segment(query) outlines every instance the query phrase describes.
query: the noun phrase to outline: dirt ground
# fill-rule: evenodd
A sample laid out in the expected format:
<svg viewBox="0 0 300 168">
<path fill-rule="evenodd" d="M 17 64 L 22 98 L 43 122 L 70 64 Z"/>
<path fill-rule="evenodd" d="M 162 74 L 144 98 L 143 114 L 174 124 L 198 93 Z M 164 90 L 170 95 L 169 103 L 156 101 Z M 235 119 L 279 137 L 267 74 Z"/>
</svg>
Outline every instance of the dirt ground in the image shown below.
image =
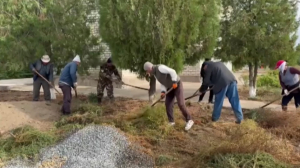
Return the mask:
<svg viewBox="0 0 300 168">
<path fill-rule="evenodd" d="M 45 104 L 41 95 L 41 101 L 37 102 L 32 102 L 32 96 L 31 92 L 6 91 L 0 91 L 0 127 L 2 132 L 4 132 L 26 125 L 32 126 L 40 130 L 47 130 L 53 126 L 53 122 L 58 120 L 61 115 L 59 111 L 60 107 L 57 102 L 52 103 L 50 106 Z"/>
</svg>

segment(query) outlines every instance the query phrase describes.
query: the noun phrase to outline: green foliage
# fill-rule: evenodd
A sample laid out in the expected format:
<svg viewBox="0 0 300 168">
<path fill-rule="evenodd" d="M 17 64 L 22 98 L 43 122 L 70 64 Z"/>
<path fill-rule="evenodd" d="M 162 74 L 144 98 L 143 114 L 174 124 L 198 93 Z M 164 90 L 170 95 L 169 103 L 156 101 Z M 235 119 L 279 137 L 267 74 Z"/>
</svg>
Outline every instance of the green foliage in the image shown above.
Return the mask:
<svg viewBox="0 0 300 168">
<path fill-rule="evenodd" d="M 96 20 L 95 18 L 88 18 L 87 15 L 91 13 L 92 8 L 88 1 L 78 0 L 60 0 L 62 1 L 44 0 L 43 2 L 35 0 L 24 0 L 17 3 L 13 0 L 9 0 L 1 3 L 0 18 L 1 29 L 0 34 L 0 61 L 3 66 L 7 68 L 28 68 L 30 63 L 39 59 L 42 55 L 47 54 L 51 57 L 52 63 L 53 61 L 59 72 L 67 62 L 72 60 L 76 54 L 80 55 L 82 62 L 79 71 L 85 71 L 90 67 L 94 67 L 98 65 L 99 57 L 101 53 L 101 49 L 99 49 L 99 37 L 94 36 L 91 34 L 89 25 L 93 25 Z"/>
<path fill-rule="evenodd" d="M 33 74 L 29 68 L 22 69 L 18 70 L 5 70 L 4 68 L 0 67 L 1 72 L 0 75 L 0 80 L 3 79 L 12 79 L 25 78 L 29 78 L 33 76 Z"/>
<path fill-rule="evenodd" d="M 147 61 L 157 64 L 161 63 L 169 66 L 178 71 L 182 70 L 184 64 L 195 64 L 200 58 L 211 57 L 213 53 L 219 33 L 219 24 L 220 0 L 215 1 L 207 0 L 168 0 L 164 1 L 152 0 L 145 1 L 135 0 L 128 1 L 100 0 L 100 33 L 104 42 L 108 44 L 113 56 L 114 62 L 122 68 L 130 70 L 144 76 L 143 64 Z"/>
<path fill-rule="evenodd" d="M 245 65 L 249 65 L 250 71 L 250 79 L 249 86 L 255 86 L 255 80 L 254 76 L 258 73 L 256 71 L 261 64 L 273 67 L 278 60 L 285 60 L 294 65 L 299 56 L 300 46 L 294 47 L 297 39 L 296 32 L 300 23 L 296 20 L 297 8 L 290 0 L 262 0 L 258 1 L 252 0 L 224 0 L 222 2 L 223 10 L 221 34 L 222 39 L 219 43 L 219 47 L 215 54 L 224 61 L 232 61 L 233 64 L 240 67 Z"/>
<path fill-rule="evenodd" d="M 39 150 L 47 146 L 54 144 L 57 140 L 57 138 L 53 132 L 49 132 L 45 133 L 39 131 L 31 127 L 27 126 L 26 127 L 18 128 L 13 131 L 13 135 L 16 137 L 12 137 L 5 139 L 0 139 L 0 157 L 1 159 L 5 159 L 15 157 L 17 156 L 32 157 L 38 154 Z"/>
<path fill-rule="evenodd" d="M 292 167 L 275 159 L 274 159 L 272 155 L 265 153 L 257 153 L 253 154 L 234 154 L 218 155 L 214 156 L 209 165 L 210 168 L 219 168 L 223 167 L 230 168 L 236 168 L 240 167 L 247 168 L 290 168 Z"/>
<path fill-rule="evenodd" d="M 157 166 L 161 166 L 166 165 L 172 162 L 174 158 L 172 156 L 166 155 L 159 155 L 155 160 L 156 167 Z"/>
<path fill-rule="evenodd" d="M 278 72 L 279 71 L 269 71 L 266 75 L 262 75 L 257 78 L 257 87 L 271 87 L 280 88 L 281 86 L 279 81 Z"/>
</svg>

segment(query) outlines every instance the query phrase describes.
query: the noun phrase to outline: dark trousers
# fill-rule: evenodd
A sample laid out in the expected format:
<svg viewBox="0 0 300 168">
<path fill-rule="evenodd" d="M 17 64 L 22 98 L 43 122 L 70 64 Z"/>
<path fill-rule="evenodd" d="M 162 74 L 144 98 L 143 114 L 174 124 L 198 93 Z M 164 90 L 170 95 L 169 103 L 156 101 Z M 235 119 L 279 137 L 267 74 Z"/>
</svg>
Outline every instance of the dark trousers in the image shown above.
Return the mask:
<svg viewBox="0 0 300 168">
<path fill-rule="evenodd" d="M 185 118 L 186 122 L 187 121 L 191 120 L 191 117 L 185 105 L 185 102 L 183 92 L 183 86 L 181 81 L 178 82 L 178 87 L 174 90 L 173 90 L 169 93 L 166 96 L 165 102 L 166 110 L 169 122 L 174 122 L 173 111 L 174 104 L 175 98 L 175 96 L 178 104 L 178 106 L 179 108 L 182 113 L 182 114 Z"/>
<path fill-rule="evenodd" d="M 61 88 L 63 95 L 63 104 L 61 110 L 64 114 L 70 114 L 71 112 L 71 102 L 72 98 L 71 87 L 68 85 L 63 84 L 59 84 L 60 89 Z"/>
<path fill-rule="evenodd" d="M 46 101 L 50 101 L 51 97 L 50 91 L 50 87 L 48 83 L 44 80 L 42 78 L 38 77 L 33 83 L 33 99 L 34 101 L 38 101 L 39 99 L 40 93 L 40 89 L 42 85 L 44 93 L 44 98 Z"/>
<path fill-rule="evenodd" d="M 288 104 L 292 99 L 293 97 L 294 99 L 296 109 L 297 108 L 299 107 L 300 101 L 300 91 L 299 89 L 295 91 L 286 96 L 283 96 L 282 99 L 282 106 L 288 106 Z M 288 91 L 292 90 L 294 88 L 292 87 L 293 88 L 288 88 Z M 284 94 L 284 90 L 282 90 L 282 94 Z M 297 85 L 296 87 L 298 87 Z"/>
<path fill-rule="evenodd" d="M 214 93 L 213 90 L 210 90 L 209 99 L 209 102 L 212 102 L 213 101 L 213 97 Z M 206 92 L 203 93 L 203 94 L 199 96 L 199 100 L 197 101 L 202 101 L 204 97 Z M 214 86 L 209 86 L 210 89 Z"/>
</svg>

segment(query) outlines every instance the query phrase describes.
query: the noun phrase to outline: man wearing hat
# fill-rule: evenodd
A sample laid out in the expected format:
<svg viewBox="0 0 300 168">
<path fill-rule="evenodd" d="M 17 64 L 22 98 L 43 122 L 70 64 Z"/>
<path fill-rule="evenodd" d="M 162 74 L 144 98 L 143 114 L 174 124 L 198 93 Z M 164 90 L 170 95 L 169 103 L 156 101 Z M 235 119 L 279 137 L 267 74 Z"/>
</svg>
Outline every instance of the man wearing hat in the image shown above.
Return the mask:
<svg viewBox="0 0 300 168">
<path fill-rule="evenodd" d="M 50 58 L 48 55 L 44 55 L 40 60 L 38 60 L 32 64 L 30 64 L 30 67 L 34 74 L 33 79 L 33 101 L 38 101 L 39 99 L 41 85 L 43 88 L 44 94 L 44 98 L 46 102 L 47 106 L 48 104 L 49 106 L 51 97 L 50 90 L 50 86 L 47 81 L 46 81 L 39 76 L 36 72 L 37 72 L 46 79 L 53 84 L 54 84 L 53 75 L 53 65 L 54 64 L 50 63 Z"/>
<path fill-rule="evenodd" d="M 73 89 L 71 88 L 76 89 L 77 85 L 77 77 L 76 72 L 77 74 L 77 68 L 79 65 L 81 61 L 79 55 L 76 55 L 76 56 L 71 63 L 70 61 L 63 69 L 60 76 L 59 82 L 59 86 L 61 89 L 63 93 L 63 104 L 61 110 L 64 115 L 72 114 L 71 113 L 71 107 L 72 95 L 71 90 Z"/>
<path fill-rule="evenodd" d="M 299 83 L 300 85 L 299 79 L 300 71 L 297 69 L 293 67 L 287 66 L 287 65 L 286 61 L 282 60 L 279 60 L 276 65 L 275 69 L 278 69 L 279 71 L 279 79 L 282 89 L 282 95 L 284 95 L 282 98 L 282 103 L 281 103 L 283 112 L 284 111 L 287 111 L 287 107 L 292 98 L 294 98 L 296 108 L 298 108 L 298 107 L 300 103 L 300 94 Z M 290 93 L 289 92 L 295 88 L 299 88 Z"/>
<path fill-rule="evenodd" d="M 112 74 L 114 74 L 118 79 L 118 80 L 122 81 L 122 80 L 115 65 L 112 62 L 111 58 L 110 57 L 107 61 L 107 62 L 100 66 L 99 77 L 97 87 L 97 91 L 98 103 L 101 104 L 103 96 L 104 96 L 104 89 L 106 88 L 108 98 L 109 98 L 112 103 L 114 100 L 113 85 L 112 78 Z"/>
<path fill-rule="evenodd" d="M 169 123 L 171 126 L 175 125 L 173 114 L 173 109 L 175 98 L 176 97 L 178 105 L 178 106 L 184 117 L 186 122 L 185 130 L 187 131 L 188 130 L 192 127 L 194 123 L 189 112 L 187 110 L 185 103 L 183 91 L 183 85 L 180 79 L 175 70 L 170 68 L 165 65 L 160 64 L 158 65 L 154 65 L 150 62 L 146 62 L 144 65 L 144 70 L 148 72 L 146 73 L 152 76 L 150 82 L 149 97 L 153 97 L 155 93 L 156 80 L 158 80 L 161 84 L 161 98 L 167 97 L 166 98 L 165 103 L 167 115 L 168 117 Z M 167 94 L 166 93 L 168 89 L 169 91 L 172 87 L 172 91 Z"/>
</svg>

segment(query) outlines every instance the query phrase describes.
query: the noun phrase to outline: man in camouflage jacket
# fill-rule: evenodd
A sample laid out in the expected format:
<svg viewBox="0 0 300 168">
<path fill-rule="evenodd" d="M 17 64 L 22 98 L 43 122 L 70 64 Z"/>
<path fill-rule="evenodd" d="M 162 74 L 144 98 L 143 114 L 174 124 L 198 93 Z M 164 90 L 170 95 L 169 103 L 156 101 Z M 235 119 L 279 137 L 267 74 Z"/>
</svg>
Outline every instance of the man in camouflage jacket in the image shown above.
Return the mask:
<svg viewBox="0 0 300 168">
<path fill-rule="evenodd" d="M 102 100 L 104 93 L 104 89 L 106 88 L 108 98 L 113 102 L 114 101 L 113 88 L 112 75 L 113 73 L 116 77 L 117 75 L 118 80 L 122 81 L 117 69 L 113 64 L 111 58 L 109 58 L 106 63 L 100 66 L 99 79 L 98 78 L 97 91 L 98 102 L 99 104 L 103 101 Z"/>
</svg>

